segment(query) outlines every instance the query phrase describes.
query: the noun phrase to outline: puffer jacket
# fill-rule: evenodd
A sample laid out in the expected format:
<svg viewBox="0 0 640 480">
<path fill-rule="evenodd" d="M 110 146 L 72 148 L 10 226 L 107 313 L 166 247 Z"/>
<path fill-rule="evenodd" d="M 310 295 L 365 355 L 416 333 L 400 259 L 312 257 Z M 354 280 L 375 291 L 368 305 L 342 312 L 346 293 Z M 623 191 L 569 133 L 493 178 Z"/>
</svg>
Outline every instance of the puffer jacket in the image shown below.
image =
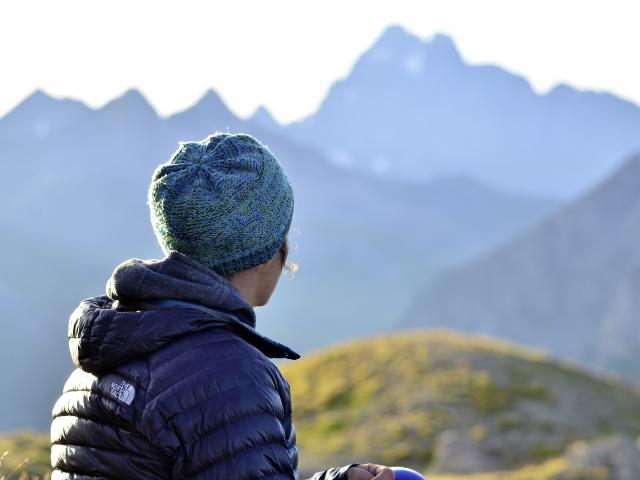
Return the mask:
<svg viewBox="0 0 640 480">
<path fill-rule="evenodd" d="M 227 279 L 176 251 L 172 251 L 162 260 L 131 259 L 118 265 L 108 281 L 106 295 L 83 299 L 69 318 L 69 345 L 75 369 L 66 382 L 52 412 L 51 441 L 52 480 L 69 479 L 186 479 L 273 480 L 298 479 L 298 452 L 292 415 L 289 385 L 270 358 L 299 358 L 298 354 L 286 346 L 256 332 L 254 309 Z M 348 468 L 359 464 L 355 463 L 316 473 L 312 480 L 346 480 Z"/>
</svg>

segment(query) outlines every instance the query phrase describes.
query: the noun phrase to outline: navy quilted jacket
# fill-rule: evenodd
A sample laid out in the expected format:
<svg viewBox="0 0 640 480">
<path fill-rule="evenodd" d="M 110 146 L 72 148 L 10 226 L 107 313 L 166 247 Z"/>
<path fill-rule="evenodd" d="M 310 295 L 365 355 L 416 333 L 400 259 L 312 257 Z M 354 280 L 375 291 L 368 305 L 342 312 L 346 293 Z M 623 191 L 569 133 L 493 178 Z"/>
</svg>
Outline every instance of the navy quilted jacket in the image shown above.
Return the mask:
<svg viewBox="0 0 640 480">
<path fill-rule="evenodd" d="M 288 383 L 270 358 L 300 358 L 295 351 L 256 332 L 254 310 L 228 280 L 175 250 L 162 260 L 131 259 L 119 265 L 107 283 L 107 295 L 83 299 L 69 318 L 69 341 L 72 359 L 77 368 L 70 376 L 53 408 L 51 460 L 54 471 L 51 479 L 188 479 L 281 480 L 298 478 L 298 456 Z M 346 480 L 350 464 L 316 473 L 312 480 Z"/>
</svg>

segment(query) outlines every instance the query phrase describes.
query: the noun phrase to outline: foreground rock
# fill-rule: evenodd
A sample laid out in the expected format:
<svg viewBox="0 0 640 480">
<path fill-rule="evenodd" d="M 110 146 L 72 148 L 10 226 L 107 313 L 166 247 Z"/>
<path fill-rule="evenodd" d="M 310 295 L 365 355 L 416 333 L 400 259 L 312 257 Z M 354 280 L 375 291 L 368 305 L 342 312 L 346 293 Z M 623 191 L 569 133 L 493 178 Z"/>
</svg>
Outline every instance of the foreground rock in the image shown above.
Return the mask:
<svg viewBox="0 0 640 480">
<path fill-rule="evenodd" d="M 555 480 L 597 480 L 601 479 L 612 480 L 640 480 L 640 448 L 630 437 L 619 435 L 614 435 L 609 437 L 589 442 L 579 441 L 569 446 L 565 454 L 567 466 L 566 470 L 557 476 Z"/>
</svg>

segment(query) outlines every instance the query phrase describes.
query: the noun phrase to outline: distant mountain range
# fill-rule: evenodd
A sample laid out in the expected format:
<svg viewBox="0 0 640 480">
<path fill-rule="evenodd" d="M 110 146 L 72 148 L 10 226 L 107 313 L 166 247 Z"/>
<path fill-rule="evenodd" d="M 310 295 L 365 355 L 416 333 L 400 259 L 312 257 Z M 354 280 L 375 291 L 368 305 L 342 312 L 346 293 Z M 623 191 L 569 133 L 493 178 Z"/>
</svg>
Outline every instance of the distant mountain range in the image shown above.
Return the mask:
<svg viewBox="0 0 640 480">
<path fill-rule="evenodd" d="M 640 108 L 611 94 L 577 90 L 561 83 L 542 96 L 534 92 L 526 79 L 493 65 L 469 65 L 461 58 L 451 38 L 439 33 L 426 42 L 396 26 L 387 29 L 374 45 L 360 57 L 347 77 L 335 82 L 318 110 L 304 119 L 287 126 L 287 131 L 295 137 L 312 143 L 323 149 L 335 163 L 364 171 L 411 180 L 429 178 L 435 174 L 462 173 L 503 189 L 571 197 L 583 192 L 617 167 L 621 159 L 640 147 Z"/>
<path fill-rule="evenodd" d="M 293 181 L 296 195 L 292 240 L 299 245 L 290 255 L 301 266 L 293 281 L 284 278 L 266 310 L 258 312 L 260 330 L 301 351 L 333 341 L 388 327 L 400 308 L 405 308 L 421 283 L 444 265 L 462 261 L 511 237 L 555 208 L 557 200 L 490 189 L 469 176 L 443 176 L 420 183 L 378 177 L 338 167 L 328 160 L 320 149 L 289 138 L 285 131 L 270 124 L 266 110 L 247 122 L 234 116 L 215 92 L 209 90 L 193 107 L 167 118 L 160 118 L 139 91 L 132 89 L 97 110 L 72 100 L 53 98 L 38 90 L 0 121 L 0 159 L 5 177 L 10 179 L 0 193 L 5 208 L 0 211 L 0 248 L 9 253 L 0 259 L 3 312 L 10 316 L 11 333 L 0 340 L 4 360 L 24 358 L 8 378 L 2 378 L 6 393 L 0 396 L 0 411 L 20 404 L 20 397 L 32 398 L 40 407 L 21 410 L 0 418 L 0 430 L 26 425 L 47 426 L 50 407 L 70 366 L 65 336 L 68 316 L 82 298 L 104 292 L 105 282 L 117 264 L 128 258 L 161 258 L 149 221 L 145 195 L 155 166 L 171 157 L 179 140 L 199 140 L 217 130 L 242 131 L 253 134 L 273 149 Z M 32 380 L 36 372 L 48 371 L 47 379 L 35 384 Z"/>
<path fill-rule="evenodd" d="M 405 327 L 438 326 L 505 337 L 514 341 L 545 348 L 557 355 L 576 359 L 586 364 L 617 372 L 640 382 L 640 155 L 630 158 L 622 168 L 584 196 L 565 206 L 535 227 L 528 229 L 511 242 L 464 265 L 439 274 L 415 300 L 413 306 L 400 317 L 399 323 Z"/>
</svg>

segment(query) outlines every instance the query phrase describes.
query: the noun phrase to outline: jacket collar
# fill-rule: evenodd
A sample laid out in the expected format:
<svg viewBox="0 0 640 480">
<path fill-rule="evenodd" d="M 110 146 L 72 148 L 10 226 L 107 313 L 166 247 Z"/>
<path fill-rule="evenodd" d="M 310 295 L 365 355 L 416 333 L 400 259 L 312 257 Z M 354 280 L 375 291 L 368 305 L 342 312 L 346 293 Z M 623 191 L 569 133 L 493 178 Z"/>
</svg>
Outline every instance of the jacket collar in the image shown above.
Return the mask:
<svg viewBox="0 0 640 480">
<path fill-rule="evenodd" d="M 194 309 L 200 311 L 216 320 L 224 321 L 234 331 L 250 343 L 260 350 L 267 356 L 271 358 L 283 358 L 296 359 L 301 358 L 299 354 L 287 346 L 258 332 L 258 331 L 246 322 L 231 313 L 209 308 L 196 303 L 174 299 L 155 299 L 145 302 L 139 302 L 139 305 L 145 310 L 173 309 L 178 308 Z"/>
<path fill-rule="evenodd" d="M 106 295 L 113 300 L 130 303 L 168 298 L 196 303 L 212 309 L 229 311 L 237 316 L 240 321 L 255 329 L 256 325 L 256 316 L 253 306 L 247 302 L 236 286 L 223 276 L 178 251 L 171 250 L 167 256 L 159 260 L 143 260 L 135 258 L 124 261 L 115 268 L 106 285 Z"/>
<path fill-rule="evenodd" d="M 127 361 L 153 352 L 175 338 L 212 328 L 222 328 L 232 331 L 257 348 L 268 357 L 298 359 L 300 355 L 288 347 L 259 333 L 256 329 L 255 312 L 236 287 L 225 278 L 177 251 L 171 251 L 168 256 L 160 260 L 130 259 L 117 266 L 106 285 L 106 295 L 87 298 L 81 301 L 69 318 L 69 347 L 74 364 L 92 373 L 101 373 Z"/>
</svg>

